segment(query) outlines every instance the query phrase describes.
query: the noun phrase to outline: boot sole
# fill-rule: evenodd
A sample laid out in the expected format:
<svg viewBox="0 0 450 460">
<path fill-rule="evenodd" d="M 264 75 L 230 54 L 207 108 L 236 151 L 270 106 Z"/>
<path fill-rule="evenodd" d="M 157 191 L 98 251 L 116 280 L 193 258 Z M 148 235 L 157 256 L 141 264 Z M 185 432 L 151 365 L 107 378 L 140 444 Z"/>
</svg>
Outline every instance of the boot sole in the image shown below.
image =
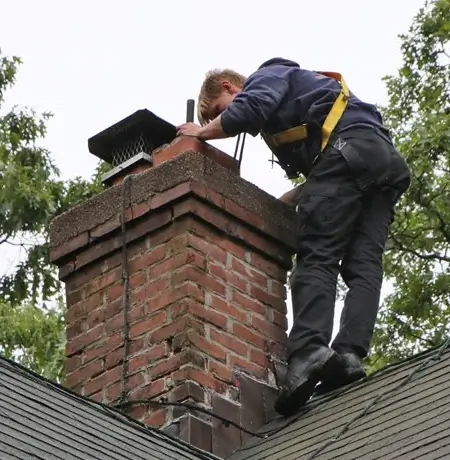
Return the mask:
<svg viewBox="0 0 450 460">
<path fill-rule="evenodd" d="M 332 354 L 322 365 L 317 365 L 315 370 L 314 368 L 308 378 L 297 382 L 296 384 L 287 390 L 286 394 L 281 394 L 275 404 L 275 409 L 280 415 L 289 416 L 295 414 L 299 408 L 303 406 L 310 398 L 314 392 L 316 385 L 323 377 L 323 376 L 333 372 L 339 364 L 339 358 L 336 354 Z"/>
</svg>

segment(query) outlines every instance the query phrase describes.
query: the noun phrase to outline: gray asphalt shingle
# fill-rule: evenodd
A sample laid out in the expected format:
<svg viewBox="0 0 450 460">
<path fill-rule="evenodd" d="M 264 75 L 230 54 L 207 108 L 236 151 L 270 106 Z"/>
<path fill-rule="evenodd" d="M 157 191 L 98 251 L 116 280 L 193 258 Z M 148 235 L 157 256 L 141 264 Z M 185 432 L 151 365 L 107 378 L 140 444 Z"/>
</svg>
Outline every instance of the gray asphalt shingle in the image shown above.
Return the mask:
<svg viewBox="0 0 450 460">
<path fill-rule="evenodd" d="M 246 445 L 231 456 L 230 460 L 402 460 L 436 460 L 442 458 L 450 458 L 450 350 L 448 342 L 442 346 L 395 365 L 391 366 L 363 381 L 326 396 L 314 398 L 305 407 L 301 414 L 289 419 L 279 418 L 263 427 L 259 433 L 270 433 L 266 439 L 252 438 Z"/>
<path fill-rule="evenodd" d="M 26 460 L 40 459 L 45 460 L 176 460 L 182 459 L 193 460 L 209 460 L 217 458 L 155 430 L 146 428 L 114 411 L 71 392 L 61 387 L 41 378 L 10 361 L 0 358 L 0 460 Z"/>
</svg>

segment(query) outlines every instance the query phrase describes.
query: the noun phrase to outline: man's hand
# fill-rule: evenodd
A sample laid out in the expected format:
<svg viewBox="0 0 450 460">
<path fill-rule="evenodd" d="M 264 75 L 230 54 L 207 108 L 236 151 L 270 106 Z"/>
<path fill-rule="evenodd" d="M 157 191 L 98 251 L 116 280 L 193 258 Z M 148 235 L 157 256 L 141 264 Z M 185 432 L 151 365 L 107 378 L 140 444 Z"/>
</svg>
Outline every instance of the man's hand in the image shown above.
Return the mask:
<svg viewBox="0 0 450 460">
<path fill-rule="evenodd" d="M 190 122 L 188 122 L 177 127 L 177 135 L 183 135 L 196 137 L 200 138 L 202 133 L 203 129 L 202 127 L 194 123 Z"/>
<path fill-rule="evenodd" d="M 299 184 L 299 185 L 282 195 L 279 199 L 290 206 L 294 207 L 297 206 L 303 186 L 303 184 Z"/>
</svg>

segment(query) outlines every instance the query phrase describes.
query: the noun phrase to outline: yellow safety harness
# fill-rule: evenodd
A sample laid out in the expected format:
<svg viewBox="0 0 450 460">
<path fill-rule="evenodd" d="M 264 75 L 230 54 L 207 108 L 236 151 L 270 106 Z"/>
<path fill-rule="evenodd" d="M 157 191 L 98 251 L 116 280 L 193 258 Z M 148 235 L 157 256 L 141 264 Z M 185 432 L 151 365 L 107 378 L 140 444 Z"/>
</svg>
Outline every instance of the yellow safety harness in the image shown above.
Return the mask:
<svg viewBox="0 0 450 460">
<path fill-rule="evenodd" d="M 316 73 L 336 79 L 341 84 L 341 90 L 325 120 L 321 130 L 322 135 L 321 152 L 325 149 L 328 143 L 331 134 L 337 125 L 345 110 L 349 99 L 350 93 L 348 88 L 341 74 L 334 72 L 318 72 Z M 308 128 L 306 124 L 302 124 L 286 130 L 273 134 L 261 134 L 270 147 L 277 147 L 281 145 L 304 140 L 308 137 Z"/>
</svg>

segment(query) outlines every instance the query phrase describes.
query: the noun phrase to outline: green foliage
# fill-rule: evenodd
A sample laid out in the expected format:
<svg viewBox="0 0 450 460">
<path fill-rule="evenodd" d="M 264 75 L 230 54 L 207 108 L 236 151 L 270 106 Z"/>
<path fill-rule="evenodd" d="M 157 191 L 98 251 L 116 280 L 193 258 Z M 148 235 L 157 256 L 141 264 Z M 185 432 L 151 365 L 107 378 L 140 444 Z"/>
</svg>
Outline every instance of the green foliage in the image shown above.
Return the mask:
<svg viewBox="0 0 450 460">
<path fill-rule="evenodd" d="M 54 216 L 65 211 L 78 202 L 86 199 L 101 190 L 100 175 L 106 167 L 101 164 L 90 182 L 79 178 L 67 181 L 60 180 L 60 174 L 48 151 L 37 144 L 46 135 L 46 124 L 52 114 L 37 114 L 31 109 L 14 107 L 5 114 L 3 110 L 5 92 L 14 84 L 20 59 L 15 57 L 10 58 L 3 56 L 0 50 L 0 249 L 9 246 L 21 248 L 23 256 L 10 273 L 0 276 L 0 352 L 9 356 L 20 356 L 20 360 L 34 370 L 49 377 L 61 378 L 61 353 L 63 345 L 63 312 L 61 304 L 57 304 L 56 311 L 45 309 L 42 305 L 60 292 L 61 288 L 55 269 L 48 261 L 48 237 L 49 223 Z"/>
<path fill-rule="evenodd" d="M 450 0 L 434 0 L 426 3 L 416 16 L 407 34 L 401 36 L 403 63 L 396 76 L 386 77 L 389 100 L 389 104 L 384 110 L 385 121 L 392 131 L 398 148 L 408 161 L 412 174 L 411 187 L 398 206 L 396 219 L 391 230 L 389 245 L 385 258 L 385 275 L 394 283 L 394 290 L 382 307 L 373 342 L 373 352 L 369 363 L 376 368 L 441 343 L 449 332 L 450 314 L 450 66 Z"/>
<path fill-rule="evenodd" d="M 65 378 L 63 373 L 65 354 L 65 329 L 64 308 L 62 304 L 53 310 L 28 304 L 16 306 L 0 302 L 0 316 L 7 327 L 0 327 L 0 342 L 2 349 L 2 355 L 9 359 L 13 359 L 43 376 L 61 382 Z"/>
</svg>

